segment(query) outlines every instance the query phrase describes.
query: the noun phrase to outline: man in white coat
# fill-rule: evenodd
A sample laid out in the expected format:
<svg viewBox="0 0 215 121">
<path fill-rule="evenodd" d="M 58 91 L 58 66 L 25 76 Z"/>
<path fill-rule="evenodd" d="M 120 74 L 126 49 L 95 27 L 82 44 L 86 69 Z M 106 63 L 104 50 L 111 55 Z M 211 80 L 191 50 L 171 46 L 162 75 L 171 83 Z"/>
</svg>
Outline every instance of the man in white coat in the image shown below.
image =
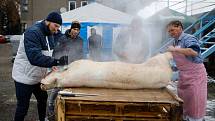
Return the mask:
<svg viewBox="0 0 215 121">
<path fill-rule="evenodd" d="M 24 119 L 27 114 L 32 93 L 33 93 L 37 100 L 37 103 L 39 118 L 40 121 L 45 121 L 46 113 L 46 105 L 48 96 L 46 91 L 42 91 L 40 87 L 40 82 L 42 78 L 46 75 L 47 69 L 53 67 L 51 66 L 63 65 L 67 64 L 67 57 L 63 55 L 60 59 L 56 59 L 52 57 L 52 51 L 54 47 L 54 43 L 53 34 L 57 32 L 62 23 L 61 15 L 55 12 L 51 12 L 46 19 L 41 22 L 37 23 L 29 28 L 25 31 L 21 40 L 20 41 L 19 47 L 14 63 L 12 73 L 12 78 L 14 79 L 16 91 L 17 105 L 15 114 L 14 121 L 24 121 Z"/>
</svg>

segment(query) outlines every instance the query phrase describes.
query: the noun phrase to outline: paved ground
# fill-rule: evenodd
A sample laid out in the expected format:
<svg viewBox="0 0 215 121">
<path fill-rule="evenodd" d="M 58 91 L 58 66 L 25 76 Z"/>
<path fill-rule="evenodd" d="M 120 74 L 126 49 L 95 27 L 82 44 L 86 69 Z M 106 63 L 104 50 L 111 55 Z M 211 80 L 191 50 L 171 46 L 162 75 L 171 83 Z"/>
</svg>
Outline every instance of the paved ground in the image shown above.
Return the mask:
<svg viewBox="0 0 215 121">
<path fill-rule="evenodd" d="M 7 44 L 0 44 L 0 121 L 12 121 L 13 119 L 14 114 L 16 106 L 16 99 L 15 94 L 14 83 L 11 77 L 11 73 L 12 65 L 11 61 L 12 59 L 12 48 L 10 44 L 9 43 Z M 211 115 L 207 118 L 207 121 L 215 121 L 215 84 L 211 84 L 213 85 L 209 85 L 209 92 L 210 92 L 208 96 L 209 96 L 210 100 L 208 104 L 207 115 Z M 37 112 L 36 101 L 34 97 L 32 97 L 29 109 L 28 114 L 25 120 L 26 121 L 34 121 L 38 120 Z"/>
<path fill-rule="evenodd" d="M 12 57 L 11 46 L 8 42 L 8 44 L 0 44 L 0 121 L 12 121 L 13 119 L 14 114 L 16 106 L 16 99 L 15 94 L 14 83 L 11 77 L 11 73 L 12 65 L 11 61 Z M 36 107 L 36 102 L 34 98 L 32 98 L 30 105 L 29 111 L 25 121 L 35 121 L 38 119 Z"/>
</svg>

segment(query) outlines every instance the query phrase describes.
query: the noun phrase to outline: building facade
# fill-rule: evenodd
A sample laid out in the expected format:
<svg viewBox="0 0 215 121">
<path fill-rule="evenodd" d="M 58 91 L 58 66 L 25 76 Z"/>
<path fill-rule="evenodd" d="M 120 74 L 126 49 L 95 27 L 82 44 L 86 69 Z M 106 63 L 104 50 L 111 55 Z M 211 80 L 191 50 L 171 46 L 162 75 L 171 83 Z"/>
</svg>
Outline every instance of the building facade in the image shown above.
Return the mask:
<svg viewBox="0 0 215 121">
<path fill-rule="evenodd" d="M 139 9 L 144 7 L 144 6 L 149 4 L 153 1 L 156 1 L 154 0 L 109 0 L 21 0 L 20 5 L 21 3 L 20 14 L 21 12 L 21 17 L 22 31 L 24 31 L 27 27 L 32 25 L 33 24 L 37 21 L 42 20 L 47 16 L 49 12 L 54 11 L 61 13 L 83 6 L 89 4 L 93 2 L 97 2 L 104 5 L 123 12 L 133 15 L 135 15 Z"/>
<path fill-rule="evenodd" d="M 94 0 L 21 0 L 21 7 L 20 9 L 21 13 L 21 17 L 22 31 L 23 31 L 28 27 L 35 23 L 37 21 L 43 20 L 48 14 L 48 13 L 52 11 L 56 11 L 60 13 L 62 13 L 88 4 L 92 2 L 94 2 Z"/>
</svg>

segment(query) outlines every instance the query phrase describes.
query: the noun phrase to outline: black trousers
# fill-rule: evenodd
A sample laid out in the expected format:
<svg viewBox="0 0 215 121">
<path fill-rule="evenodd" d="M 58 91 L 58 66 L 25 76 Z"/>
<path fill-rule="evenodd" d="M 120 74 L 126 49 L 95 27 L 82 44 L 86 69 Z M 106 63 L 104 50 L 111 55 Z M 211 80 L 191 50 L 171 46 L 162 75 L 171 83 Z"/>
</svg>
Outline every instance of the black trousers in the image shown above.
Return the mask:
<svg viewBox="0 0 215 121">
<path fill-rule="evenodd" d="M 17 105 L 15 114 L 14 121 L 24 121 L 24 119 L 27 114 L 29 106 L 30 101 L 32 94 L 33 93 L 36 98 L 37 102 L 37 106 L 38 110 L 39 118 L 40 121 L 45 121 L 46 113 L 46 108 L 48 95 L 46 91 L 41 90 L 40 86 L 40 82 L 39 84 L 31 85 L 29 85 L 21 83 L 15 81 L 16 95 L 17 101 Z"/>
</svg>

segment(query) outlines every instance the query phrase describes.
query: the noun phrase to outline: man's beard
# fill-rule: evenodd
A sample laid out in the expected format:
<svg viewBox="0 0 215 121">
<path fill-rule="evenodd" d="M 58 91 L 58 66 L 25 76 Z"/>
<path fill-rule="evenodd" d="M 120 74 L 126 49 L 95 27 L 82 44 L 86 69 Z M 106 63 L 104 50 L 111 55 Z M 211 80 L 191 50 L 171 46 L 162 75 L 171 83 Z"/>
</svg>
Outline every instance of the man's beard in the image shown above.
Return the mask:
<svg viewBox="0 0 215 121">
<path fill-rule="evenodd" d="M 54 34 L 55 32 L 55 30 L 51 30 L 50 27 L 50 23 L 48 23 L 47 27 L 48 27 L 49 32 L 50 30 L 50 34 Z"/>
</svg>

